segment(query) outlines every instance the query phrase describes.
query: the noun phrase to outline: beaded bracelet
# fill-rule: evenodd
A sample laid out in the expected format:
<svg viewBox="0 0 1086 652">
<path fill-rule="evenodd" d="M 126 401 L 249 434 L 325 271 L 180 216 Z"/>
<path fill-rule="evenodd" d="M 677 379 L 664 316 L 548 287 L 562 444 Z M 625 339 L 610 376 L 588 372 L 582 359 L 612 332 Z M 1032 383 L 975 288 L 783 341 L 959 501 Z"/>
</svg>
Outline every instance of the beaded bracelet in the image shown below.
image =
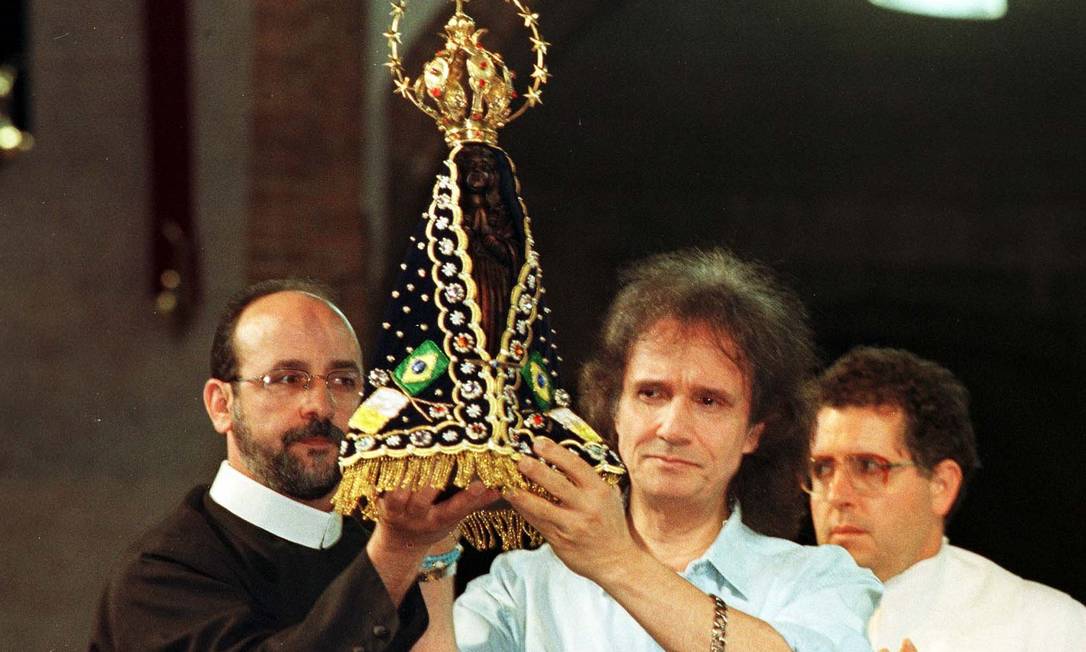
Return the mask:
<svg viewBox="0 0 1086 652">
<path fill-rule="evenodd" d="M 726 645 L 727 613 L 727 605 L 719 596 L 713 596 L 714 602 L 714 618 L 711 635 L 710 652 L 725 652 Z"/>
<path fill-rule="evenodd" d="M 420 566 L 419 581 L 424 582 L 435 581 L 455 573 L 456 563 L 464 550 L 462 544 L 456 544 L 452 549 L 444 553 L 437 555 L 429 555 L 424 558 Z"/>
</svg>

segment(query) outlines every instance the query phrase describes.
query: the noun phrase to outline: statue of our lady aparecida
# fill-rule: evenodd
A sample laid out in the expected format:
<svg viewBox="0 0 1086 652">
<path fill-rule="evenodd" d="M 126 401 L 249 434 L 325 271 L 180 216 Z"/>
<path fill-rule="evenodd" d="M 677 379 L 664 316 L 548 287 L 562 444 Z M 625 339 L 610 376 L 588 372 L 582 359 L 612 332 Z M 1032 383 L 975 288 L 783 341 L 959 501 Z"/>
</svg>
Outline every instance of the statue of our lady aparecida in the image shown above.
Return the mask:
<svg viewBox="0 0 1086 652">
<path fill-rule="evenodd" d="M 445 41 L 414 82 L 404 75 L 398 53 L 399 28 L 407 2 L 392 2 L 389 61 L 397 92 L 433 118 L 451 149 L 433 187 L 432 200 L 411 240 L 386 312 L 361 405 L 353 416 L 341 450 L 342 483 L 335 499 L 336 509 L 347 514 L 359 506 L 365 518 L 378 520 L 375 498 L 382 492 L 402 488 L 462 489 L 478 478 L 490 489 L 544 491 L 521 476 L 515 464 L 521 455 L 534 455 L 531 445 L 535 437 L 549 437 L 574 451 L 612 483 L 626 472 L 616 455 L 587 423 L 572 412 L 569 394 L 560 387 L 557 346 L 549 321 L 540 265 L 515 170 L 507 154 L 497 146 L 497 131 L 540 101 L 540 89 L 549 76 L 544 61 L 548 45 L 538 32 L 538 17 L 519 0 L 505 0 L 524 22 L 536 60 L 522 99 L 514 89 L 514 76 L 498 53 L 486 49 L 480 38 L 486 30 L 477 28 L 459 0 L 444 29 Z M 470 515 L 460 526 L 461 533 L 475 548 L 512 548 L 539 542 L 538 533 L 503 502 L 492 509 Z"/>
</svg>

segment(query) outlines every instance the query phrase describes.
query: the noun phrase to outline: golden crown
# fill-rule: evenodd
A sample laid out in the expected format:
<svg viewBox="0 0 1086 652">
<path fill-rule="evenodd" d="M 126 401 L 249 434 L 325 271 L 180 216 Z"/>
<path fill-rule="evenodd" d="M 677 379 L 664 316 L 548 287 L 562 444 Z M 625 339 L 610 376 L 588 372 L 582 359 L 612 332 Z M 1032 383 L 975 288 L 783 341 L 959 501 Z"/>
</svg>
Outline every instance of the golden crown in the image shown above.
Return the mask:
<svg viewBox="0 0 1086 652">
<path fill-rule="evenodd" d="M 391 27 L 384 35 L 388 42 L 389 56 L 385 65 L 390 68 L 395 84 L 394 91 L 409 100 L 435 121 L 449 146 L 464 142 L 480 142 L 496 146 L 498 130 L 522 115 L 527 109 L 541 103 L 541 88 L 550 76 L 544 62 L 549 43 L 544 41 L 538 29 L 538 14 L 531 12 L 521 0 L 504 0 L 515 8 L 528 33 L 535 59 L 530 83 L 518 108 L 513 106 L 518 97 L 514 85 L 515 73 L 507 67 L 499 53 L 489 50 L 479 42 L 487 29 L 477 29 L 474 20 L 463 11 L 464 0 L 455 0 L 456 10 L 444 27 L 445 44 L 424 67 L 422 73 L 414 82 L 404 74 L 399 52 L 401 41 L 400 23 L 406 11 L 406 0 L 391 2 Z"/>
</svg>

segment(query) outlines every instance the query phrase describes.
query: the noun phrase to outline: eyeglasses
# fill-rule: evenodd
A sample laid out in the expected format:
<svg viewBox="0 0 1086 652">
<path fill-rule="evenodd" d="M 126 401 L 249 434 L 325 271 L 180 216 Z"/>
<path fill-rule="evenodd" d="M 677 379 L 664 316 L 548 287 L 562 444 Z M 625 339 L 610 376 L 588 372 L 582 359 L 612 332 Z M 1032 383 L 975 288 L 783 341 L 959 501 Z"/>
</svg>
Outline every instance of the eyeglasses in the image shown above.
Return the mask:
<svg viewBox="0 0 1086 652">
<path fill-rule="evenodd" d="M 891 473 L 898 469 L 918 466 L 915 462 L 907 461 L 891 462 L 885 458 L 872 454 L 852 454 L 844 457 L 841 467 L 855 493 L 865 496 L 876 496 L 883 492 L 889 483 Z M 837 472 L 839 460 L 833 457 L 812 457 L 809 462 L 807 476 L 802 489 L 815 497 L 822 498 L 826 496 Z"/>
<path fill-rule="evenodd" d="M 340 400 L 359 397 L 361 382 L 361 373 L 353 369 L 337 370 L 324 374 L 312 374 L 303 370 L 289 369 L 274 369 L 261 376 L 252 378 L 235 378 L 230 382 L 246 382 L 259 383 L 273 396 L 285 398 L 308 391 L 314 378 L 322 379 L 334 399 Z"/>
</svg>

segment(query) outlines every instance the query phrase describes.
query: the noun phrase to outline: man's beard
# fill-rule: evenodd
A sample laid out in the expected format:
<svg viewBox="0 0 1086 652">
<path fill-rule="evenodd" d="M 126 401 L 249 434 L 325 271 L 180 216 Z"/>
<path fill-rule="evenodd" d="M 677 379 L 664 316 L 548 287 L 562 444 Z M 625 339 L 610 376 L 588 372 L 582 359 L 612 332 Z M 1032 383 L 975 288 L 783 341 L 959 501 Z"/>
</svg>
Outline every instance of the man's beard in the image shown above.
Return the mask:
<svg viewBox="0 0 1086 652">
<path fill-rule="evenodd" d="M 277 492 L 297 500 L 314 500 L 329 494 L 340 481 L 341 475 L 337 459 L 332 456 L 330 464 L 318 459 L 327 456 L 327 452 L 309 451 L 307 460 L 292 454 L 289 447 L 292 443 L 310 438 L 319 437 L 326 439 L 338 447 L 344 436 L 344 432 L 327 419 L 320 421 L 312 421 L 305 426 L 285 431 L 280 438 L 281 445 L 278 450 L 272 450 L 254 441 L 243 414 L 238 409 L 233 413 L 235 441 L 250 470 L 260 482 Z"/>
</svg>

